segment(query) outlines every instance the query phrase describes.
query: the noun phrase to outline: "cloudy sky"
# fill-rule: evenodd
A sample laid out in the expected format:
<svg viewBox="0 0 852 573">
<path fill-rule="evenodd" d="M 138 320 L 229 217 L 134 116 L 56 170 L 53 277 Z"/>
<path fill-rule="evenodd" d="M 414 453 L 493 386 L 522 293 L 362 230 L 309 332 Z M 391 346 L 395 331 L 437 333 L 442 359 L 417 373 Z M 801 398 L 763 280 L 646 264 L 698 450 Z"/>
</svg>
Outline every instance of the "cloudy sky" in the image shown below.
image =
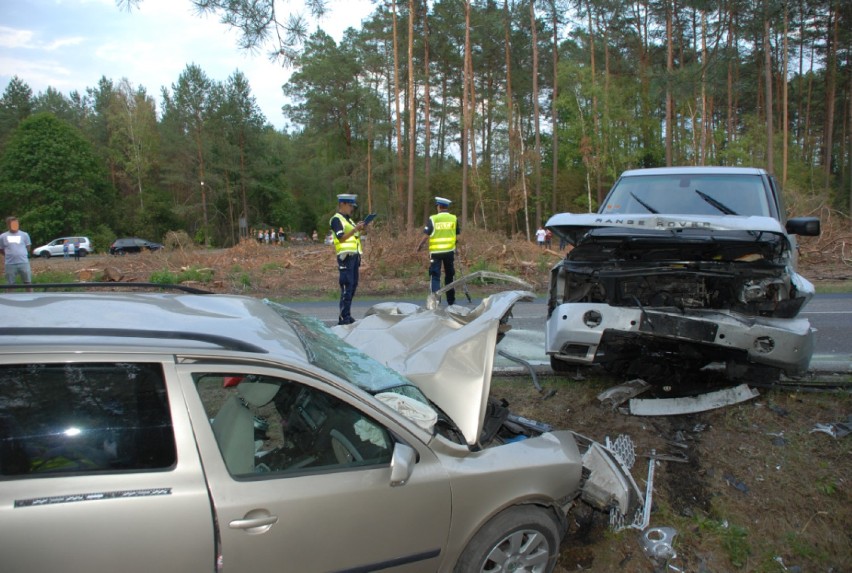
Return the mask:
<svg viewBox="0 0 852 573">
<path fill-rule="evenodd" d="M 12 77 L 17 76 L 29 85 L 35 95 L 51 86 L 66 95 L 75 90 L 83 93 L 87 87 L 96 87 L 102 76 L 117 82 L 126 77 L 134 87 L 144 86 L 159 104 L 161 87 L 171 87 L 188 64 L 195 63 L 213 80 L 224 82 L 237 68 L 246 75 L 258 104 L 269 122 L 280 130 L 286 124 L 280 109 L 285 102 L 280 88 L 290 73 L 278 64 L 269 62 L 264 50 L 253 54 L 237 48 L 237 34 L 211 17 L 195 16 L 190 0 L 142 0 L 141 6 L 130 12 L 118 8 L 114 0 L 0 0 L 0 95 L 4 91 Z M 330 14 L 317 24 L 339 41 L 346 27 L 358 27 L 372 11 L 371 0 L 329 0 Z M 286 6 L 298 7 L 297 2 L 287 1 Z"/>
</svg>

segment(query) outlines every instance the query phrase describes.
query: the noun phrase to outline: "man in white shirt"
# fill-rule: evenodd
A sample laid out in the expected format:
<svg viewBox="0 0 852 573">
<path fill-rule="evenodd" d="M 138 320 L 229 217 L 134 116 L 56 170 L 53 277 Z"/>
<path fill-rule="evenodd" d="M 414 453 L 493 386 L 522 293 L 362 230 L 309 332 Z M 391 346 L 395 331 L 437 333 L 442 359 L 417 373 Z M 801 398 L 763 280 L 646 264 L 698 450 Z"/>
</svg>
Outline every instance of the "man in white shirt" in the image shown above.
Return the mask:
<svg viewBox="0 0 852 573">
<path fill-rule="evenodd" d="M 28 233 L 21 231 L 17 217 L 11 216 L 6 219 L 8 231 L 0 234 L 0 250 L 4 255 L 6 280 L 8 284 L 15 284 L 18 276 L 22 277 L 22 282 L 26 285 L 32 284 L 32 278 L 29 257 L 31 246 L 31 241 Z"/>
<path fill-rule="evenodd" d="M 539 227 L 536 233 L 536 239 L 538 246 L 543 248 L 545 244 L 546 232 L 543 227 Z"/>
</svg>

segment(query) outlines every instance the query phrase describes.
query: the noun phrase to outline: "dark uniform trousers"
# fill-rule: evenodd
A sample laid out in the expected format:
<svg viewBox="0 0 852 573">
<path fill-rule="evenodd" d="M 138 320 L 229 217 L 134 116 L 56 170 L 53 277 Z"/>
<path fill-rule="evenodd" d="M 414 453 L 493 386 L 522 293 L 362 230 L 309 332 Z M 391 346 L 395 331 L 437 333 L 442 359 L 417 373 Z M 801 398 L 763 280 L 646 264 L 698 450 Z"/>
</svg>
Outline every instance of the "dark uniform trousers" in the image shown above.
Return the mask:
<svg viewBox="0 0 852 573">
<path fill-rule="evenodd" d="M 454 251 L 439 253 L 430 253 L 430 264 L 429 271 L 431 279 L 431 292 L 437 292 L 441 287 L 440 279 L 442 266 L 443 266 L 445 279 L 444 286 L 453 282 L 455 273 L 454 264 Z M 454 304 L 455 300 L 455 288 L 446 292 L 448 305 Z"/>
<path fill-rule="evenodd" d="M 349 253 L 348 254 L 338 255 L 337 258 L 339 273 L 339 283 L 341 291 L 339 307 L 339 315 L 338 324 L 352 324 L 354 320 L 351 315 L 351 304 L 357 288 L 359 279 L 359 271 L 361 258 L 359 254 Z"/>
</svg>

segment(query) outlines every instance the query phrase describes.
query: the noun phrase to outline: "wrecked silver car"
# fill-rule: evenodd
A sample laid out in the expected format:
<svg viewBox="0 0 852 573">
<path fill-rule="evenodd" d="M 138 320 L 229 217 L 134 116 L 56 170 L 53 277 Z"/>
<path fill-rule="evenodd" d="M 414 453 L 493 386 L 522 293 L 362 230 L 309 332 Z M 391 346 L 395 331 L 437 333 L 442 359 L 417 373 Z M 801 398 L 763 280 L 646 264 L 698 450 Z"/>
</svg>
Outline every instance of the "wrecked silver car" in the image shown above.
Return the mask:
<svg viewBox="0 0 852 573">
<path fill-rule="evenodd" d="M 774 179 L 760 168 L 678 167 L 626 171 L 614 185 L 597 214 L 555 214 L 545 225 L 574 248 L 551 271 L 546 330 L 546 350 L 555 371 L 564 371 L 571 364 L 601 364 L 616 372 L 652 379 L 669 379 L 717 361 L 725 365 L 728 377 L 758 376 L 774 380 L 782 371 L 792 376 L 807 371 L 813 348 L 813 328 L 798 313 L 815 292 L 812 284 L 796 272 L 796 235 L 816 236 L 821 231 L 818 218 L 786 219 L 781 193 Z"/>
<path fill-rule="evenodd" d="M 60 570 L 78 572 L 123 570 L 128 572 L 261 571 L 286 568 L 291 571 L 489 571 L 500 570 L 553 571 L 571 510 L 582 500 L 627 524 L 644 515 L 641 496 L 628 471 L 629 446 L 619 450 L 515 416 L 488 397 L 494 352 L 512 305 L 527 293 L 494 296 L 470 312 L 397 308 L 357 322 L 346 336 L 373 351 L 382 349 L 398 371 L 377 361 L 328 330 L 322 322 L 270 301 L 177 288 L 181 294 L 118 291 L 135 287 L 124 282 L 105 292 L 17 292 L 0 294 L 0 310 L 7 322 L 0 330 L 0 542 L 4 573 Z"/>
</svg>

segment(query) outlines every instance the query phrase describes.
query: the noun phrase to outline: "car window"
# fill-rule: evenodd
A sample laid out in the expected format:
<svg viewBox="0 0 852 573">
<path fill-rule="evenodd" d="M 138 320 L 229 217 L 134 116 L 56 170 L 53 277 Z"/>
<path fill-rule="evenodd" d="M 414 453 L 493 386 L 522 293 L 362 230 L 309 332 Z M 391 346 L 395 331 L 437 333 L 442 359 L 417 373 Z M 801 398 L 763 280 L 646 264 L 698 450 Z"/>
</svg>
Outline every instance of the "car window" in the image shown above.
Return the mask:
<svg viewBox="0 0 852 573">
<path fill-rule="evenodd" d="M 705 174 L 667 174 L 624 177 L 619 180 L 601 209 L 601 213 L 638 214 L 661 213 L 666 214 L 713 215 L 733 214 L 747 216 L 772 216 L 762 178 L 753 175 Z"/>
<path fill-rule="evenodd" d="M 350 345 L 326 327 L 324 323 L 317 318 L 301 314 L 281 304 L 268 300 L 263 301 L 285 320 L 294 331 L 301 342 L 311 363 L 373 394 L 390 391 L 412 398 L 426 405 L 430 405 L 429 401 L 418 387 L 397 371 L 390 368 Z"/>
<path fill-rule="evenodd" d="M 159 364 L 100 363 L 53 364 L 0 365 L 0 477 L 30 477 L 162 469 L 172 468 L 176 460 L 175 442 L 162 369 Z"/>
<path fill-rule="evenodd" d="M 298 382 L 280 378 L 238 374 L 232 375 L 196 373 L 193 378 L 228 471 L 235 477 L 256 477 L 260 474 L 299 474 L 389 464 L 393 447 L 389 432 L 381 425 L 354 407 L 329 394 Z"/>
</svg>

